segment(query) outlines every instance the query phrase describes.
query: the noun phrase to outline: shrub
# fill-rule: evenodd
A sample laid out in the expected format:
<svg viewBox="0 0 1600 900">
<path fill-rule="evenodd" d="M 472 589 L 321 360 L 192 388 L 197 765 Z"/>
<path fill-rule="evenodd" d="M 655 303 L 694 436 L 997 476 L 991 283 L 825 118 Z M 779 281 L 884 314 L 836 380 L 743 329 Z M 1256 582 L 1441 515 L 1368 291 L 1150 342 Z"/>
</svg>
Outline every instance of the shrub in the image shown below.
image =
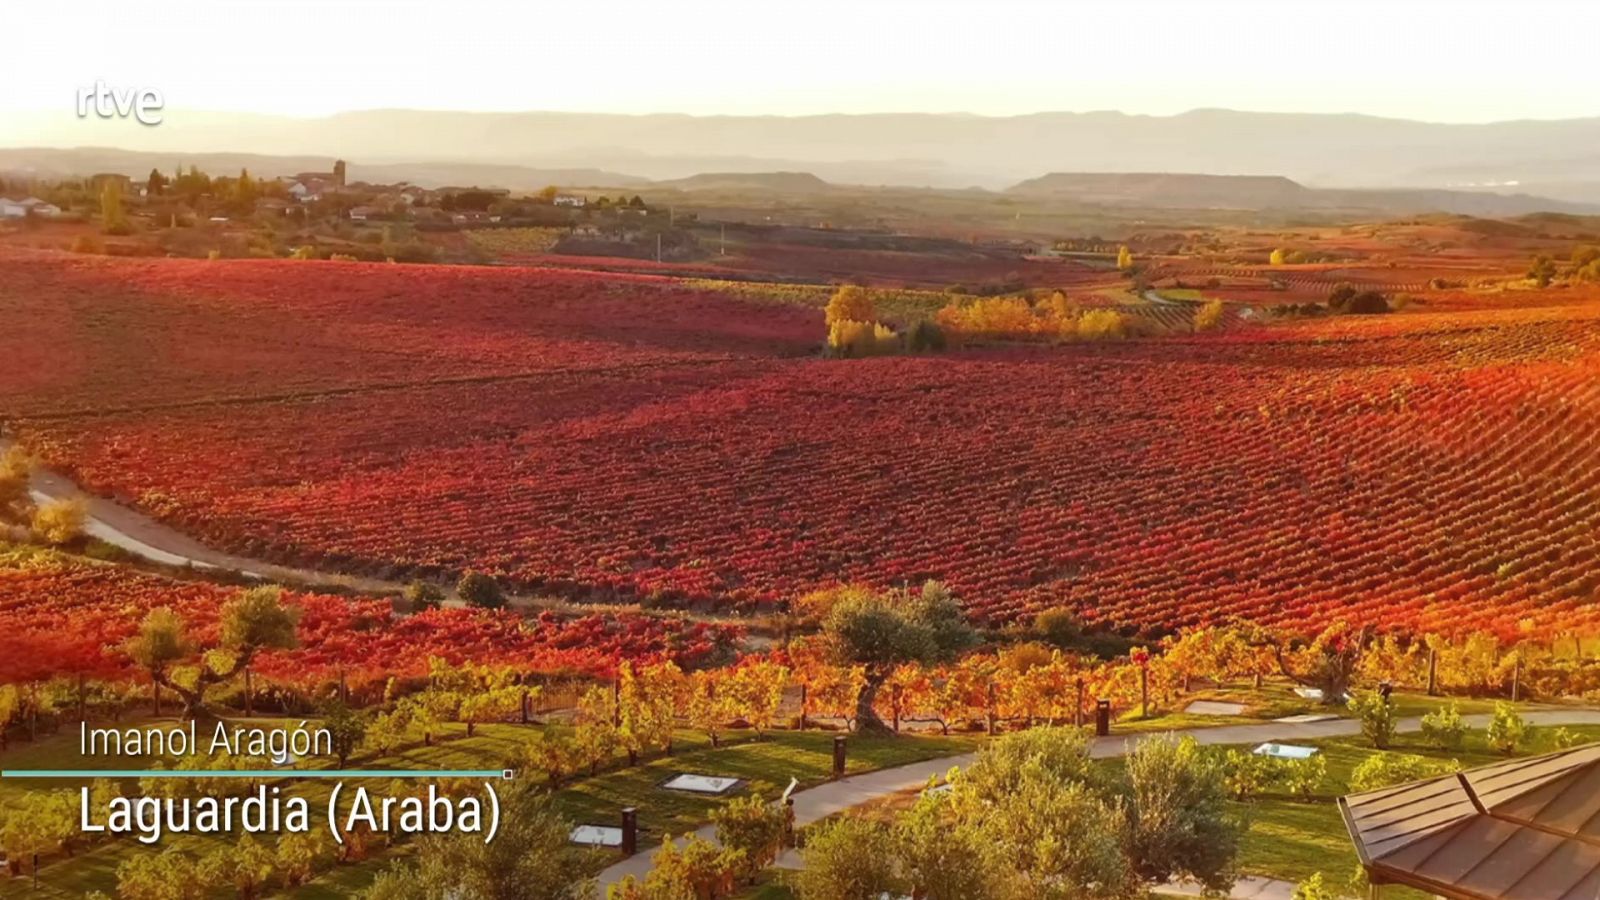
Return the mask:
<svg viewBox="0 0 1600 900">
<path fill-rule="evenodd" d="M 486 608 L 498 608 L 504 605 L 505 599 L 499 584 L 491 577 L 483 573 L 469 570 L 462 575 L 457 585 L 457 595 L 466 603 L 471 606 Z"/>
<path fill-rule="evenodd" d="M 1213 299 L 1203 304 L 1194 316 L 1194 327 L 1196 331 L 1210 330 L 1219 327 L 1222 321 L 1224 313 L 1224 305 L 1221 299 Z"/>
<path fill-rule="evenodd" d="M 1387 749 L 1392 741 L 1396 727 L 1396 720 L 1394 704 L 1377 692 L 1363 692 L 1352 695 L 1347 706 L 1360 720 L 1363 735 L 1378 749 Z"/>
<path fill-rule="evenodd" d="M 445 598 L 444 592 L 438 585 L 421 580 L 408 583 L 403 595 L 410 605 L 413 611 L 439 607 Z"/>
<path fill-rule="evenodd" d="M 1299 883 L 1295 888 L 1291 900 L 1338 900 L 1338 895 L 1326 886 L 1321 873 L 1314 873 L 1310 878 Z"/>
<path fill-rule="evenodd" d="M 1201 747 L 1193 737 L 1177 739 L 1167 736 L 1148 738 L 1138 743 L 1125 760 L 1132 797 L 1127 807 L 1130 857 L 1136 874 L 1145 881 L 1165 882 L 1177 876 L 1192 879 L 1215 891 L 1227 890 L 1234 880 L 1232 867 L 1245 826 L 1226 806 L 1227 787 L 1224 766 L 1216 754 Z"/>
<path fill-rule="evenodd" d="M 899 346 L 898 336 L 890 329 L 878 323 L 854 321 L 836 321 L 830 327 L 827 346 L 830 355 L 841 358 L 857 358 L 895 353 Z"/>
<path fill-rule="evenodd" d="M 53 500 L 43 503 L 33 513 L 31 524 L 32 531 L 39 540 L 54 545 L 62 545 L 70 543 L 82 536 L 87 516 L 87 504 L 79 498 Z"/>
<path fill-rule="evenodd" d="M 1487 741 L 1490 747 L 1508 755 L 1513 755 L 1530 735 L 1532 730 L 1511 704 L 1502 701 L 1496 703 L 1493 717 L 1487 731 Z"/>
<path fill-rule="evenodd" d="M 1459 750 L 1463 745 L 1467 728 L 1459 712 L 1457 704 L 1453 702 L 1447 707 L 1442 707 L 1421 717 L 1421 732 L 1424 740 L 1432 746 L 1444 750 Z"/>
<path fill-rule="evenodd" d="M 219 249 L 212 249 L 208 251 L 207 259 L 214 261 L 222 258 L 222 251 Z"/>
<path fill-rule="evenodd" d="M 79 234 L 71 243 L 70 250 L 75 253 L 96 254 L 104 252 L 104 245 L 97 237 L 87 234 Z"/>
<path fill-rule="evenodd" d="M 758 794 L 728 802 L 712 814 L 712 820 L 716 825 L 718 841 L 722 846 L 740 852 L 744 877 L 753 878 L 775 861 L 783 846 L 786 830 L 786 814 L 781 807 L 764 802 Z"/>
<path fill-rule="evenodd" d="M 358 257 L 347 254 L 334 253 L 328 258 L 332 261 L 349 262 L 355 262 L 359 261 Z"/>
<path fill-rule="evenodd" d="M 1391 310 L 1387 299 L 1380 292 L 1368 290 L 1360 292 L 1350 299 L 1344 311 L 1351 314 L 1366 315 L 1387 313 Z"/>
<path fill-rule="evenodd" d="M 831 822 L 825 822 L 813 827 L 808 833 L 803 852 L 805 866 L 794 878 L 798 896 L 804 900 L 854 900 L 901 892 L 893 857 L 883 851 L 890 838 L 882 826 L 857 817 L 845 816 Z"/>
<path fill-rule="evenodd" d="M 1228 788 L 1236 800 L 1244 801 L 1252 798 L 1258 794 L 1270 783 L 1273 774 L 1272 765 L 1274 761 L 1267 757 L 1258 755 L 1246 750 L 1234 749 L 1228 751 L 1224 759 L 1225 777 Z"/>
<path fill-rule="evenodd" d="M 317 252 L 315 247 L 311 245 L 302 245 L 293 250 L 290 258 L 298 260 L 313 260 L 317 258 Z"/>
<path fill-rule="evenodd" d="M 907 350 L 913 353 L 934 352 L 940 352 L 946 349 L 947 340 L 943 330 L 932 321 L 922 320 L 913 324 L 908 330 L 906 336 Z"/>
<path fill-rule="evenodd" d="M 1349 788 L 1356 792 L 1367 791 L 1439 776 L 1460 770 L 1460 763 L 1453 760 L 1441 761 L 1411 754 L 1391 753 L 1386 752 L 1372 755 L 1358 764 L 1352 773 Z"/>
<path fill-rule="evenodd" d="M 1559 727 L 1549 734 L 1549 743 L 1553 750 L 1564 750 L 1569 749 L 1583 742 L 1583 738 L 1566 727 Z"/>
<path fill-rule="evenodd" d="M 1076 330 L 1079 337 L 1090 340 L 1105 339 L 1119 339 L 1125 336 L 1127 331 L 1127 321 L 1124 315 L 1114 310 L 1104 309 L 1086 311 L 1078 321 Z"/>
<path fill-rule="evenodd" d="M 1280 761 L 1279 775 L 1282 785 L 1286 792 L 1304 800 L 1313 800 L 1327 778 L 1328 767 L 1325 755 L 1319 753 L 1305 759 Z"/>
</svg>

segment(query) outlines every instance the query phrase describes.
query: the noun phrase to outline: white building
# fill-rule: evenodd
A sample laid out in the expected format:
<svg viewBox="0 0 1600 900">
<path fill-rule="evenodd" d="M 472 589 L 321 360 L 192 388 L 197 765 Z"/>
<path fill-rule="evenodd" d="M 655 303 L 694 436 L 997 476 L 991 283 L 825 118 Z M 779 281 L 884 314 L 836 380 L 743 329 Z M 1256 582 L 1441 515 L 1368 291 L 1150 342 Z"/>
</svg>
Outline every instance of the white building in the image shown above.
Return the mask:
<svg viewBox="0 0 1600 900">
<path fill-rule="evenodd" d="M 29 197 L 20 201 L 16 201 L 0 197 L 0 218 L 7 219 L 25 218 L 30 212 L 35 216 L 53 218 L 61 214 L 61 209 L 55 205 L 34 197 Z"/>
</svg>

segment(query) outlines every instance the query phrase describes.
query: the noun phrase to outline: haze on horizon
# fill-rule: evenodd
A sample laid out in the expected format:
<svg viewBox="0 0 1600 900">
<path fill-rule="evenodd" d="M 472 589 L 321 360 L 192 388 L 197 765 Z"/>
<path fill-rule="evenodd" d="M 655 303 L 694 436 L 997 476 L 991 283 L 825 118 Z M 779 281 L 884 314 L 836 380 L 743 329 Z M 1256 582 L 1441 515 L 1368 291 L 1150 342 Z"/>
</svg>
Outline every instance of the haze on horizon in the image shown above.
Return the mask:
<svg viewBox="0 0 1600 900">
<path fill-rule="evenodd" d="M 1002 116 L 1048 111 L 1116 110 L 1131 114 L 1172 115 L 1199 108 L 1366 115 L 1457 123 L 1600 116 L 1591 70 L 1592 36 L 1600 31 L 1600 4 L 1538 0 L 1516 4 L 1438 0 L 1277 3 L 1258 0 L 1155 0 L 1093 5 L 1036 0 L 749 3 L 697 0 L 668 4 L 624 0 L 604 5 L 472 0 L 332 3 L 303 0 L 90 0 L 77 4 L 34 4 L 0 60 L 0 143 L 92 144 L 97 133 L 72 114 L 76 90 L 102 78 L 115 87 L 152 87 L 164 93 L 171 128 L 181 128 L 185 109 L 313 117 L 353 110 L 390 109 L 771 115 L 896 112 L 965 113 Z"/>
</svg>

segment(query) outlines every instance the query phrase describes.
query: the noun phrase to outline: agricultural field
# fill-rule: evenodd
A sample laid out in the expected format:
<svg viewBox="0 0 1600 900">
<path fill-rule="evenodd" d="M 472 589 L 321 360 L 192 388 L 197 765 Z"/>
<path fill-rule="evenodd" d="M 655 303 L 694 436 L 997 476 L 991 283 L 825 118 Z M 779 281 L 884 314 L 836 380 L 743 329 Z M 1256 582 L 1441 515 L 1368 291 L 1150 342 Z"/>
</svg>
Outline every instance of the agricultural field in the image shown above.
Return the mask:
<svg viewBox="0 0 1600 900">
<path fill-rule="evenodd" d="M 517 664 L 553 675 L 596 678 L 612 677 L 620 663 L 670 660 L 688 666 L 709 664 L 729 656 L 740 635 L 737 628 L 670 617 L 594 614 L 565 619 L 547 612 L 528 619 L 506 610 L 443 608 L 401 615 L 389 601 L 300 593 L 288 598 L 300 611 L 300 646 L 263 654 L 254 667 L 263 678 L 307 692 L 344 678 L 350 691 L 383 690 L 387 679 L 425 678 L 432 656 L 454 663 Z M 218 610 L 235 589 L 208 581 L 164 575 L 52 551 L 0 544 L 0 684 L 29 683 L 61 676 L 123 681 L 139 677 L 128 657 L 119 650 L 150 610 L 165 606 L 189 622 L 198 640 L 215 640 Z"/>
<path fill-rule="evenodd" d="M 1392 316 L 1301 320 L 1121 342 L 1028 346 L 988 345 L 937 355 L 823 360 L 816 288 L 770 298 L 699 281 L 567 270 L 323 263 L 92 260 L 14 251 L 0 258 L 0 316 L 21 326 L 0 335 L 10 365 L 0 376 L 0 412 L 12 434 L 79 482 L 233 553 L 325 569 L 442 578 L 481 568 L 519 589 L 579 599 L 752 612 L 840 579 L 892 586 L 934 577 L 947 582 L 981 623 L 999 625 L 1062 605 L 1101 625 L 1150 633 L 1238 616 L 1311 628 L 1341 616 L 1430 630 L 1594 624 L 1600 512 L 1600 299 L 1582 290 L 1474 295 L 1444 292 Z"/>
</svg>

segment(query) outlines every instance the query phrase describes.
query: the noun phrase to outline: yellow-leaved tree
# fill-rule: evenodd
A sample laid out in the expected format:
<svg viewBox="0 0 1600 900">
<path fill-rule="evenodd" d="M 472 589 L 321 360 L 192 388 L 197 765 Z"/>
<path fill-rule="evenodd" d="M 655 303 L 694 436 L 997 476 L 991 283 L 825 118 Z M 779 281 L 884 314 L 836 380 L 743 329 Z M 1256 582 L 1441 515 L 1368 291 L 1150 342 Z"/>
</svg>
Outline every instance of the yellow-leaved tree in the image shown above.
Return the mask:
<svg viewBox="0 0 1600 900">
<path fill-rule="evenodd" d="M 865 288 L 854 285 L 843 285 L 836 291 L 825 308 L 825 323 L 831 327 L 834 323 L 844 321 L 864 323 L 873 323 L 878 321 L 872 296 Z"/>
</svg>

